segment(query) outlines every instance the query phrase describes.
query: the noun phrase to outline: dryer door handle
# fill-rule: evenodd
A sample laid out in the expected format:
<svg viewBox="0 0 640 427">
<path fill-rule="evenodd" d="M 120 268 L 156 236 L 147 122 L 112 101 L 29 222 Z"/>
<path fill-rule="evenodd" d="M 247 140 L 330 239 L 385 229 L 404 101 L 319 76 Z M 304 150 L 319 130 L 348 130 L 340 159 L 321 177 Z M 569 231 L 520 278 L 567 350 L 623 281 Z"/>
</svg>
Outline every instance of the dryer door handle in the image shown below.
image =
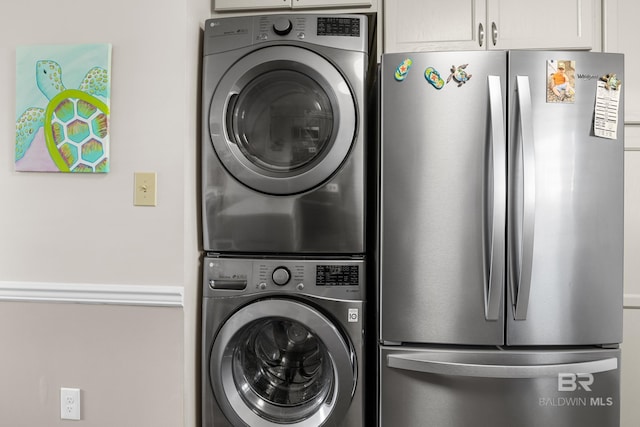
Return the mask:
<svg viewBox="0 0 640 427">
<path fill-rule="evenodd" d="M 228 140 L 232 143 L 237 145 L 236 134 L 233 117 L 234 118 L 235 105 L 236 105 L 239 95 L 236 93 L 230 95 L 227 105 L 226 112 L 226 132 Z"/>
</svg>

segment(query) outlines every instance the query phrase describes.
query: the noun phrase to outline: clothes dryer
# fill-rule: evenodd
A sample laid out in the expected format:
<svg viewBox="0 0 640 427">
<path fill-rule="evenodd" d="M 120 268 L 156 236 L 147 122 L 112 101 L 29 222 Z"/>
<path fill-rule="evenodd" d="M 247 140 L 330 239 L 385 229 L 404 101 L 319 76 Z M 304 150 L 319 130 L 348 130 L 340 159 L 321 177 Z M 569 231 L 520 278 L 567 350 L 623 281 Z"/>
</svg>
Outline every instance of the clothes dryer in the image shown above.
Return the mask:
<svg viewBox="0 0 640 427">
<path fill-rule="evenodd" d="M 368 44 L 367 17 L 357 15 L 317 15 L 291 14 L 209 19 L 205 24 L 203 52 L 202 116 L 202 209 L 204 250 L 210 252 L 353 254 L 364 252 L 365 204 L 365 87 L 368 62 Z"/>
<path fill-rule="evenodd" d="M 230 258 L 209 256 L 204 258 L 202 350 L 202 427 L 278 427 L 353 427 L 364 426 L 364 384 L 363 365 L 365 303 L 364 296 L 365 265 L 362 259 L 318 259 Z"/>
</svg>

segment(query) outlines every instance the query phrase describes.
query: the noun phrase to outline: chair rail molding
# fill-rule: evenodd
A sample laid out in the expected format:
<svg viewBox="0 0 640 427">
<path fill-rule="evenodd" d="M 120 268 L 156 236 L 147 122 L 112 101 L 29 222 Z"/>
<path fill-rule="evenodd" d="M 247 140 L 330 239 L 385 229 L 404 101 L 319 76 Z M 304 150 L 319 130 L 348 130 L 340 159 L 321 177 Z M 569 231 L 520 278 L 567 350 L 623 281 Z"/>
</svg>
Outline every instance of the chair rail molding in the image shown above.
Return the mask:
<svg viewBox="0 0 640 427">
<path fill-rule="evenodd" d="M 102 304 L 119 305 L 132 305 L 162 307 L 184 307 L 184 288 L 180 286 L 100 284 L 29 282 L 22 282 L 0 281 L 0 301 L 12 301 L 58 303 Z"/>
</svg>

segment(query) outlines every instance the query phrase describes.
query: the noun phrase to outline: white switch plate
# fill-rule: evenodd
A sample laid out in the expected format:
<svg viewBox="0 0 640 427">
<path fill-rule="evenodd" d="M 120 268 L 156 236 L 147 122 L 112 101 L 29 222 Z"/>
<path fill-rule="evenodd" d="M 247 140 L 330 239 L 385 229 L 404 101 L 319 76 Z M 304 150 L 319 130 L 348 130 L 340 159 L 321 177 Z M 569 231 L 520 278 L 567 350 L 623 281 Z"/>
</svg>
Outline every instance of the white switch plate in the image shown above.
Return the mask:
<svg viewBox="0 0 640 427">
<path fill-rule="evenodd" d="M 80 389 L 76 388 L 61 388 L 60 391 L 61 413 L 61 419 L 74 420 L 80 420 Z"/>
</svg>

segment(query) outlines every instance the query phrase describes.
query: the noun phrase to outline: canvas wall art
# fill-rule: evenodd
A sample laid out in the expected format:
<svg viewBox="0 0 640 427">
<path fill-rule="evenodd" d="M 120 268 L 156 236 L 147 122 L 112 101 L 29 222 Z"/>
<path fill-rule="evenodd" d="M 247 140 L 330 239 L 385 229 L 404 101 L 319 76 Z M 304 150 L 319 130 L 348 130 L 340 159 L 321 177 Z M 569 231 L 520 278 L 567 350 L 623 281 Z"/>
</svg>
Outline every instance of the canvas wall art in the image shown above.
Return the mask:
<svg viewBox="0 0 640 427">
<path fill-rule="evenodd" d="M 80 44 L 76 45 L 39 45 L 18 47 L 16 51 L 16 114 L 15 169 L 19 171 L 101 173 L 109 171 L 109 131 L 111 64 L 111 44 Z"/>
</svg>

